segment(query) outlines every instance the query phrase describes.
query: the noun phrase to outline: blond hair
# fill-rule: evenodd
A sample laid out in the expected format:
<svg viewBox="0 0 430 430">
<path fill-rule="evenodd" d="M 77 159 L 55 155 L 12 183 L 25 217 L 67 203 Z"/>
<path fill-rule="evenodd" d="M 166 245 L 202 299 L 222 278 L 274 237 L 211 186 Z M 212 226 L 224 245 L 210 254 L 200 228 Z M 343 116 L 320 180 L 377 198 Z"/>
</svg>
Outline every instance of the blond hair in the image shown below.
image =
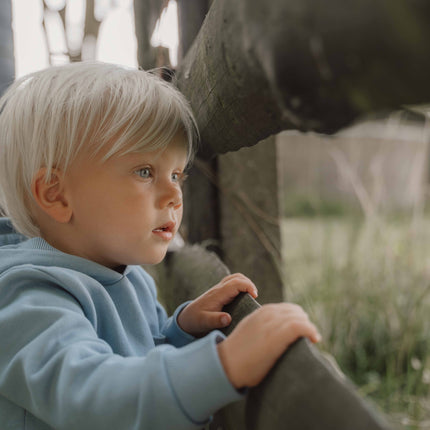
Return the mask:
<svg viewBox="0 0 430 430">
<path fill-rule="evenodd" d="M 31 215 L 30 204 L 32 198 L 31 182 L 41 167 L 47 168 L 46 177 L 49 178 L 53 167 L 65 170 L 83 148 L 95 155 L 103 149 L 107 149 L 104 159 L 118 154 L 136 151 L 151 151 L 166 147 L 178 132 L 183 132 L 188 146 L 188 158 L 192 158 L 194 145 L 198 132 L 190 107 L 179 91 L 153 73 L 100 62 L 83 62 L 53 67 L 27 75 L 13 83 L 0 100 L 0 207 L 11 220 L 17 230 L 28 237 L 38 236 L 40 232 Z"/>
</svg>

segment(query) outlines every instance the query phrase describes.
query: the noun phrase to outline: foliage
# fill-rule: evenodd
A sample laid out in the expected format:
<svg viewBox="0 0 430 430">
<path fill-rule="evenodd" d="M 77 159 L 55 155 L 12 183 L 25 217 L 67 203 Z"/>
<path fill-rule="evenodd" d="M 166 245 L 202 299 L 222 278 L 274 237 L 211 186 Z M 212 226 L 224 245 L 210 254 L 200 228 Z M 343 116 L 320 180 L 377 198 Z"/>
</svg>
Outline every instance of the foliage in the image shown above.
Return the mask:
<svg viewBox="0 0 430 430">
<path fill-rule="evenodd" d="M 338 216 L 355 213 L 359 214 L 361 212 L 359 208 L 354 208 L 343 202 L 336 200 L 331 200 L 323 199 L 317 195 L 303 194 L 289 194 L 283 197 L 283 215 L 286 217 L 304 217 L 308 218 Z"/>
<path fill-rule="evenodd" d="M 413 222 L 403 219 L 363 221 L 358 218 L 315 218 L 311 219 L 286 219 L 283 224 L 286 290 L 287 299 L 302 304 L 320 328 L 324 339 L 322 348 L 333 354 L 343 371 L 358 385 L 361 392 L 375 400 L 394 421 L 402 423 L 406 429 L 430 428 L 430 219 Z"/>
</svg>

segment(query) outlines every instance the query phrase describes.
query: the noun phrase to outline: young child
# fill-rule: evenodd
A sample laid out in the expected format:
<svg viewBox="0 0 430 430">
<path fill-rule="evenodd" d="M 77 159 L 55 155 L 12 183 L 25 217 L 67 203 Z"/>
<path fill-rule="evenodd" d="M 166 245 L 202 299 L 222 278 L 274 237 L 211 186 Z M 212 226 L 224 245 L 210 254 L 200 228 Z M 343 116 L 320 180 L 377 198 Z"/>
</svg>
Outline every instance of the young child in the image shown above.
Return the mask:
<svg viewBox="0 0 430 430">
<path fill-rule="evenodd" d="M 316 343 L 320 335 L 300 307 L 290 304 L 265 305 L 243 320 L 227 338 L 217 329 L 229 324 L 232 318 L 221 309 L 241 291 L 257 296 L 255 285 L 241 273 L 228 276 L 200 297 L 179 307 L 170 319 L 157 301 L 154 281 L 139 265 L 159 263 L 164 257 L 169 243 L 178 229 L 182 219 L 182 198 L 181 185 L 186 167 L 192 157 L 195 124 L 189 107 L 181 94 L 169 84 L 149 73 L 100 63 L 81 63 L 51 68 L 27 76 L 14 83 L 0 101 L 0 206 L 9 219 L 3 218 L 0 223 L 4 246 L 0 247 L 0 428 L 4 430 L 31 429 L 116 430 L 139 429 L 157 430 L 201 428 L 216 410 L 243 397 L 243 388 L 258 384 L 287 347 L 299 337 L 306 336 Z"/>
</svg>

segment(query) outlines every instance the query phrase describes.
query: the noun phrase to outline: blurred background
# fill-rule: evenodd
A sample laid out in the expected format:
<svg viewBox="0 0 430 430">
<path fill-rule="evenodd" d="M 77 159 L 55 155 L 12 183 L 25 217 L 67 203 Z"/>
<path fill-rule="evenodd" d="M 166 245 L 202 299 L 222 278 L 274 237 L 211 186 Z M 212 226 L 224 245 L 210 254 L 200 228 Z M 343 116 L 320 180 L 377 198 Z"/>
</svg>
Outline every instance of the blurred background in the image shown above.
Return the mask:
<svg viewBox="0 0 430 430">
<path fill-rule="evenodd" d="M 429 129 L 426 117 L 418 113 L 401 111 L 369 117 L 330 137 L 311 133 L 283 132 L 276 136 L 278 193 L 272 196 L 279 201 L 282 241 L 282 258 L 278 261 L 287 299 L 302 304 L 321 329 L 324 339 L 321 348 L 334 356 L 341 368 L 357 385 L 362 394 L 373 399 L 399 427 L 406 429 L 430 429 L 430 234 L 429 187 L 430 174 Z M 137 67 L 138 62 L 134 20 L 134 4 L 132 0 L 16 0 L 11 2 L 2 0 L 0 12 L 1 49 L 0 72 L 2 89 L 14 78 L 48 66 L 67 62 L 94 59 Z M 165 1 L 165 7 L 151 39 L 151 45 L 168 47 L 169 65 L 174 68 L 178 61 L 178 25 L 176 1 Z M 238 152 L 245 153 L 254 149 L 246 148 Z"/>
<path fill-rule="evenodd" d="M 135 32 L 133 0 L 102 0 L 92 1 L 78 0 L 68 1 L 66 7 L 66 0 L 48 0 L 44 1 L 12 0 L 15 67 L 17 77 L 48 66 L 73 61 L 93 59 L 121 64 L 132 67 L 137 67 L 137 42 Z M 168 2 L 151 40 L 154 45 L 163 45 L 170 48 L 171 60 L 172 65 L 177 65 L 178 31 L 176 1 Z"/>
</svg>

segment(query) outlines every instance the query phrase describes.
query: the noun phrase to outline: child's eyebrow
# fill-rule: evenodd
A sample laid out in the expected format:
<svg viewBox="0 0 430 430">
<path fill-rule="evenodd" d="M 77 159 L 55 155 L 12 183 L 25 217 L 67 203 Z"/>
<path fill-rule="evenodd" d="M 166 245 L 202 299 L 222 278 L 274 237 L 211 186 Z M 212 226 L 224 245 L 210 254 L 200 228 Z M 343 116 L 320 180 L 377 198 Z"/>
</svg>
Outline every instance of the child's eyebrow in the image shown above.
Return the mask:
<svg viewBox="0 0 430 430">
<path fill-rule="evenodd" d="M 151 155 L 147 152 L 130 152 L 123 155 L 122 156 L 123 159 L 130 162 L 130 164 L 138 163 L 150 163 L 155 161 L 153 155 L 151 158 Z"/>
</svg>

